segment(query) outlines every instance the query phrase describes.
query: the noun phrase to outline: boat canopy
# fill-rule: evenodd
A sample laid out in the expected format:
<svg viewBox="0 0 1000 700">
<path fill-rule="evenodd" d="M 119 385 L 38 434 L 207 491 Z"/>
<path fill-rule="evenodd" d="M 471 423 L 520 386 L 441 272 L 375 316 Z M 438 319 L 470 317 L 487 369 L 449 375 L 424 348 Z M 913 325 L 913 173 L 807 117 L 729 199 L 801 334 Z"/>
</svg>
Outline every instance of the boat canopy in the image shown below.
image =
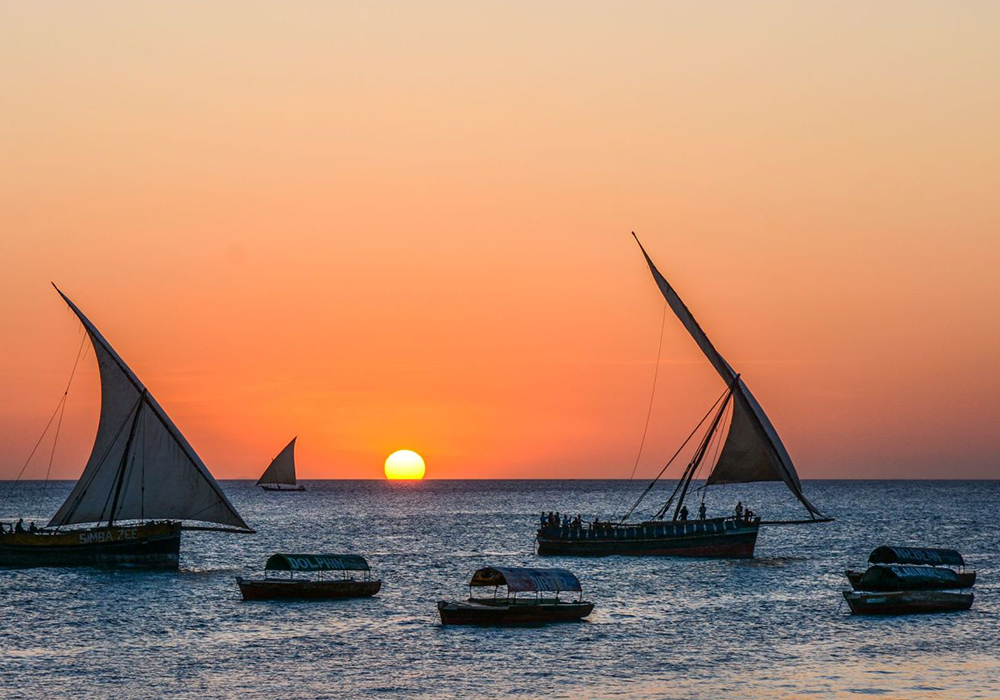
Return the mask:
<svg viewBox="0 0 1000 700">
<path fill-rule="evenodd" d="M 561 592 L 565 591 L 576 592 L 582 592 L 582 587 L 576 576 L 567 570 L 559 568 L 521 568 L 489 567 L 475 571 L 469 586 L 494 586 L 505 585 L 510 592 Z"/>
<path fill-rule="evenodd" d="M 964 559 L 958 551 L 951 549 L 943 549 L 904 547 L 881 546 L 872 551 L 869 557 L 869 564 L 919 564 L 935 566 L 965 566 Z"/>
<path fill-rule="evenodd" d="M 366 571 L 370 570 L 368 562 L 362 557 L 358 555 L 334 554 L 290 554 L 278 553 L 269 557 L 265 566 L 265 570 L 291 571 L 313 571 L 336 570 Z"/>
<path fill-rule="evenodd" d="M 905 565 L 877 565 L 869 567 L 862 577 L 861 582 L 861 588 L 869 590 L 911 590 L 957 588 L 963 587 L 958 575 L 953 569 Z"/>
</svg>

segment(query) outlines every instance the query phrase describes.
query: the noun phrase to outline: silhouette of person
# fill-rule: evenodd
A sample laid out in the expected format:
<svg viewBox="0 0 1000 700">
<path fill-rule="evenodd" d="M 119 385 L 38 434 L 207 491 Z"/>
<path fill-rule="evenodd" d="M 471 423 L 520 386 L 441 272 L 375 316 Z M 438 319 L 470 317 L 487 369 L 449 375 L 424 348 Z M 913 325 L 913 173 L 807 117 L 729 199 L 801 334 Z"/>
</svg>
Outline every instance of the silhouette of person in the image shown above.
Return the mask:
<svg viewBox="0 0 1000 700">
<path fill-rule="evenodd" d="M 702 521 L 706 519 L 706 507 L 704 502 L 703 501 L 700 505 L 699 510 L 699 517 Z"/>
<path fill-rule="evenodd" d="M 681 520 L 687 520 L 688 518 L 688 510 L 686 506 L 682 506 L 679 512 L 679 516 Z"/>
<path fill-rule="evenodd" d="M 20 518 L 17 522 L 15 526 L 15 531 L 18 533 L 24 533 L 25 531 L 23 524 L 23 518 Z"/>
</svg>

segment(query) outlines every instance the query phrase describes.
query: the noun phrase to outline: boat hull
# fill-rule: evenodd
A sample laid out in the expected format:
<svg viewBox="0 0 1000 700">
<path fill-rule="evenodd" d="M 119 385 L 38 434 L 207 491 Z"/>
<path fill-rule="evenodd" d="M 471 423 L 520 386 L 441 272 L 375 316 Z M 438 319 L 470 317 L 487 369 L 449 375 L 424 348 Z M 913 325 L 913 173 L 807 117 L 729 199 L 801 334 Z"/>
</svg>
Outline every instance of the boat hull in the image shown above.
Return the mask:
<svg viewBox="0 0 1000 700">
<path fill-rule="evenodd" d="M 861 582 L 864 572 L 852 570 L 846 570 L 845 574 L 849 581 L 854 591 L 876 590 L 863 588 Z M 959 588 L 970 588 L 975 585 L 976 577 L 976 572 L 956 572 L 961 584 Z"/>
<path fill-rule="evenodd" d="M 132 525 L 91 528 L 58 532 L 48 531 L 0 534 L 0 567 L 9 568 L 90 566 L 128 566 L 146 568 L 178 569 L 182 524 L 175 522 L 155 522 Z"/>
<path fill-rule="evenodd" d="M 605 528 L 545 527 L 538 530 L 538 555 L 561 556 L 602 556 L 613 555 L 721 558 L 753 558 L 760 523 L 740 519 L 720 518 L 707 520 L 664 522 L 650 522 L 626 526 L 613 526 Z"/>
<path fill-rule="evenodd" d="M 866 615 L 892 615 L 963 611 L 971 608 L 974 598 L 973 592 L 966 593 L 939 591 L 906 591 L 873 593 L 842 591 L 853 614 Z"/>
<path fill-rule="evenodd" d="M 272 492 L 302 492 L 306 490 L 303 484 L 292 485 L 261 484 L 261 488 L 265 491 Z"/>
<path fill-rule="evenodd" d="M 534 625 L 551 623 L 580 621 L 592 612 L 594 606 L 591 602 L 527 603 L 509 604 L 505 601 L 477 601 L 471 599 L 467 602 L 453 601 L 438 601 L 438 608 L 442 624 L 447 625 L 470 625 L 493 626 Z"/>
<path fill-rule="evenodd" d="M 337 599 L 371 597 L 378 593 L 381 587 L 381 580 L 366 581 L 346 580 L 320 581 L 308 580 L 247 580 L 237 576 L 237 582 L 244 600 L 307 599 Z"/>
</svg>

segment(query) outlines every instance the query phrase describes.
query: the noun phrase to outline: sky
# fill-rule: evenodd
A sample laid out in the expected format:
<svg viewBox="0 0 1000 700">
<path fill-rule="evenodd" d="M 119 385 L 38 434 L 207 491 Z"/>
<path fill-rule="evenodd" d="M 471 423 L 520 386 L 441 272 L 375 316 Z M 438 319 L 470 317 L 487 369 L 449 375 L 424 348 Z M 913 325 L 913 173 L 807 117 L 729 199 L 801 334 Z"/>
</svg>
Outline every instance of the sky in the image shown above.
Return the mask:
<svg viewBox="0 0 1000 700">
<path fill-rule="evenodd" d="M 725 387 L 674 317 L 663 320 L 664 304 L 629 233 L 633 231 L 767 411 L 803 478 L 1000 478 L 1000 118 L 1000 4 L 987 2 L 546 2 L 429 2 L 0 3 L 0 478 L 16 477 L 61 398 L 84 333 L 50 285 L 54 281 L 93 321 L 152 392 L 218 478 L 256 477 L 295 434 L 300 478 L 380 478 L 387 454 L 408 447 L 426 457 L 428 478 L 626 478 L 637 457 L 659 352 L 660 366 L 639 476 L 654 474 Z M 91 448 L 100 402 L 95 355 L 85 342 L 53 456 L 46 441 L 23 473 L 29 478 L 78 476 Z"/>
</svg>

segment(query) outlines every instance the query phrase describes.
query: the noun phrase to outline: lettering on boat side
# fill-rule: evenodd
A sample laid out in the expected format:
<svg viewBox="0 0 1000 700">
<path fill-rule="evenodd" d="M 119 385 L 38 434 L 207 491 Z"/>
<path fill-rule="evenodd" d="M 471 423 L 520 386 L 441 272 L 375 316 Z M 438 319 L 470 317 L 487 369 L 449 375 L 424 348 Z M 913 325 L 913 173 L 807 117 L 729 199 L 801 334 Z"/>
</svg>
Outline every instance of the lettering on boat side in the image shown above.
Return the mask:
<svg viewBox="0 0 1000 700">
<path fill-rule="evenodd" d="M 128 528 L 119 528 L 115 530 L 106 530 L 90 532 L 84 532 L 79 534 L 79 540 L 80 544 L 100 543 L 139 539 L 138 528 L 134 527 Z"/>
</svg>

